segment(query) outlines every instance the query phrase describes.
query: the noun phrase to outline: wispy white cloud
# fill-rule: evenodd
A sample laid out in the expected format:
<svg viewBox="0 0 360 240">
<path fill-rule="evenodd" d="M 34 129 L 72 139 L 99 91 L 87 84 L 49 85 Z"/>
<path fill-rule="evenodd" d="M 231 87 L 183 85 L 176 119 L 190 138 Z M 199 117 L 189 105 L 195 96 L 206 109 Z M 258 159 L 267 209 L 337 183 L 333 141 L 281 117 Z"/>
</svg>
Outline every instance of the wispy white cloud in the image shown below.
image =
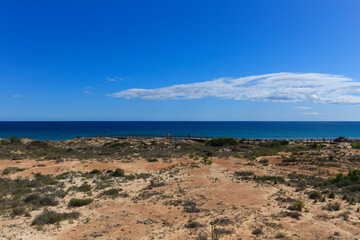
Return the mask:
<svg viewBox="0 0 360 240">
<path fill-rule="evenodd" d="M 305 112 L 300 114 L 304 115 L 321 115 L 321 113 L 315 112 Z"/>
<path fill-rule="evenodd" d="M 19 98 L 23 97 L 23 95 L 12 95 L 13 98 Z"/>
<path fill-rule="evenodd" d="M 293 73 L 284 72 L 277 73 L 244 77 L 240 78 L 221 78 L 209 81 L 186 84 L 180 84 L 162 88 L 148 89 L 130 89 L 106 95 L 111 97 L 128 98 L 138 98 L 146 100 L 187 99 L 198 99 L 214 97 L 218 98 L 239 100 L 262 101 L 291 102 L 337 103 L 340 104 L 360 104 L 360 82 L 354 80 L 343 76 L 317 73 Z"/>
<path fill-rule="evenodd" d="M 92 92 L 88 91 L 84 91 L 85 94 L 92 94 Z"/>
<path fill-rule="evenodd" d="M 107 77 L 107 80 L 110 82 L 118 82 L 124 80 L 122 77 Z"/>
<path fill-rule="evenodd" d="M 312 109 L 312 107 L 300 106 L 294 107 L 296 109 L 300 109 L 305 110 Z"/>
</svg>

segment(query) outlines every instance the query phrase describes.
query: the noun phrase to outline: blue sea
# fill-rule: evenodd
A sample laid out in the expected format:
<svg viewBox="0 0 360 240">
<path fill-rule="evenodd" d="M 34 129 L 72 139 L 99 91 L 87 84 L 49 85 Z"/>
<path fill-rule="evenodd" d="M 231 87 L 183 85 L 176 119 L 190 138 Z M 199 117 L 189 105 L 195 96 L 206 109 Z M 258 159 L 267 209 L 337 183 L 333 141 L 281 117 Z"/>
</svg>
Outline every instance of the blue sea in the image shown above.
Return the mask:
<svg viewBox="0 0 360 240">
<path fill-rule="evenodd" d="M 7 138 L 12 136 L 42 140 L 64 140 L 79 137 L 108 136 L 139 135 L 166 135 L 170 133 L 174 136 L 179 135 L 183 135 L 217 137 L 223 136 L 241 138 L 287 139 L 302 139 L 306 138 L 319 139 L 325 138 L 332 139 L 340 136 L 344 136 L 350 138 L 360 138 L 360 122 L 296 122 L 246 121 L 226 122 L 218 121 L 214 122 L 202 121 L 73 121 L 21 122 L 0 122 L 0 138 Z"/>
</svg>

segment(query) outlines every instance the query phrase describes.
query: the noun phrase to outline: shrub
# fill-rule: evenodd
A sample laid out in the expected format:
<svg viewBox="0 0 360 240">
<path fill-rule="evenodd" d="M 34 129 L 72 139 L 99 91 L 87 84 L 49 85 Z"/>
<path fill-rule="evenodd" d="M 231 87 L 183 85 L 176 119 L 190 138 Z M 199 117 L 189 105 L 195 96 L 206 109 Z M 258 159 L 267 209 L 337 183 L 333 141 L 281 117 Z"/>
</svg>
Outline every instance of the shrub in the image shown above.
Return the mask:
<svg viewBox="0 0 360 240">
<path fill-rule="evenodd" d="M 260 160 L 259 163 L 266 165 L 270 162 L 269 161 L 268 159 L 262 159 L 264 160 Z"/>
<path fill-rule="evenodd" d="M 204 158 L 203 161 L 204 163 L 209 165 L 213 163 L 213 161 L 212 160 L 208 158 Z"/>
<path fill-rule="evenodd" d="M 110 190 L 105 190 L 101 195 L 113 196 L 117 196 L 119 194 L 119 190 L 117 189 L 108 189 Z"/>
<path fill-rule="evenodd" d="M 237 140 L 231 137 L 218 137 L 220 138 L 216 138 L 206 141 L 206 145 L 209 145 L 215 147 L 229 146 L 233 146 L 237 144 Z"/>
<path fill-rule="evenodd" d="M 327 210 L 330 211 L 339 211 L 341 207 L 340 204 L 341 203 L 336 202 L 334 203 L 329 203 L 326 207 Z"/>
<path fill-rule="evenodd" d="M 231 229 L 217 228 L 215 228 L 215 233 L 218 235 L 232 234 L 233 232 L 233 230 Z"/>
<path fill-rule="evenodd" d="M 342 136 L 339 137 L 333 140 L 335 142 L 344 142 L 348 139 Z"/>
<path fill-rule="evenodd" d="M 360 169 L 355 169 L 353 170 L 349 170 L 348 174 L 346 177 L 345 175 L 341 173 L 337 174 L 335 178 L 331 179 L 332 184 L 333 183 L 336 183 L 338 187 L 342 187 L 351 185 L 360 184 Z"/>
<path fill-rule="evenodd" d="M 188 228 L 194 229 L 195 228 L 204 227 L 204 225 L 196 221 L 189 220 L 187 223 L 186 225 L 185 223 L 185 227 Z"/>
<path fill-rule="evenodd" d="M 65 179 L 69 176 L 70 172 L 64 172 L 60 174 L 55 177 L 56 179 L 61 180 Z"/>
<path fill-rule="evenodd" d="M 359 149 L 360 149 L 360 142 L 352 142 L 351 144 L 352 148 Z"/>
<path fill-rule="evenodd" d="M 78 207 L 82 206 L 87 205 L 93 202 L 93 199 L 80 199 L 72 198 L 69 203 L 69 206 L 74 207 Z"/>
<path fill-rule="evenodd" d="M 25 203 L 29 203 L 39 207 L 44 206 L 54 206 L 58 205 L 58 201 L 52 196 L 48 195 L 42 197 L 38 194 L 31 194 L 26 197 L 25 197 L 24 201 Z"/>
<path fill-rule="evenodd" d="M 41 141 L 35 140 L 36 141 L 32 141 L 28 146 L 28 147 L 32 147 L 45 148 L 49 147 L 50 146 L 46 143 Z"/>
<path fill-rule="evenodd" d="M 124 177 L 125 173 L 123 172 L 125 171 L 119 168 L 118 168 L 114 171 L 113 176 L 118 177 Z"/>
<path fill-rule="evenodd" d="M 254 180 L 256 181 L 260 181 L 264 182 L 269 181 L 275 183 L 284 183 L 285 181 L 284 177 L 278 176 L 274 176 L 266 175 L 264 176 L 254 176 Z"/>
<path fill-rule="evenodd" d="M 57 213 L 53 211 L 50 211 L 44 210 L 42 213 L 37 216 L 36 216 L 31 225 L 38 225 L 53 224 L 58 223 L 61 221 L 69 219 L 77 219 L 80 215 L 80 213 L 79 212 L 61 213 Z"/>
<path fill-rule="evenodd" d="M 151 158 L 146 160 L 149 162 L 157 162 L 159 160 L 155 158 Z"/>
<path fill-rule="evenodd" d="M 33 204 L 39 202 L 40 198 L 40 195 L 38 194 L 32 194 L 28 195 L 26 198 L 25 196 L 24 202 L 27 203 L 31 203 Z"/>
<path fill-rule="evenodd" d="M 257 235 L 262 235 L 263 233 L 262 229 L 261 228 L 257 228 L 253 230 L 252 233 L 252 234 Z"/>
<path fill-rule="evenodd" d="M 23 169 L 15 167 L 8 167 L 4 169 L 3 170 L 2 174 L 5 175 L 9 175 L 7 174 L 18 172 L 26 170 L 24 169 Z"/>
<path fill-rule="evenodd" d="M 15 136 L 10 136 L 8 139 L 9 143 L 12 144 L 16 144 L 21 142 L 21 140 Z"/>
<path fill-rule="evenodd" d="M 97 174 L 101 173 L 101 171 L 97 169 L 93 169 L 93 170 L 88 173 L 91 174 Z"/>
<path fill-rule="evenodd" d="M 45 196 L 41 198 L 40 197 L 39 204 L 41 206 L 54 206 L 58 205 L 58 202 L 54 197 L 50 196 Z"/>
<path fill-rule="evenodd" d="M 195 213 L 200 212 L 200 208 L 199 210 L 197 207 L 193 205 L 194 206 L 188 206 L 184 207 L 184 211 L 187 213 Z"/>
<path fill-rule="evenodd" d="M 330 198 L 334 199 L 335 197 L 335 193 L 334 192 L 330 192 L 328 195 L 328 198 Z"/>
<path fill-rule="evenodd" d="M 211 225 L 216 225 L 214 224 L 222 226 L 232 225 L 233 224 L 233 220 L 232 222 L 228 217 L 224 217 L 222 218 L 218 218 L 210 222 Z"/>
<path fill-rule="evenodd" d="M 281 216 L 284 217 L 289 217 L 299 220 L 301 215 L 301 213 L 297 212 L 292 212 L 284 211 L 286 212 L 281 212 Z"/>
<path fill-rule="evenodd" d="M 302 211 L 303 207 L 304 209 L 305 204 L 300 200 L 296 200 L 296 201 L 293 205 L 288 208 L 291 210 Z"/>
<path fill-rule="evenodd" d="M 149 173 L 139 173 L 134 175 L 137 177 L 135 178 L 140 179 L 146 179 L 151 177 L 151 174 Z"/>
<path fill-rule="evenodd" d="M 277 235 L 276 233 L 275 239 L 280 239 L 285 238 L 285 235 L 282 233 L 278 233 Z"/>
<path fill-rule="evenodd" d="M 254 175 L 254 172 L 252 171 L 235 171 L 234 174 L 236 176 L 249 176 Z"/>
<path fill-rule="evenodd" d="M 88 192 L 91 191 L 92 188 L 91 185 L 87 184 L 88 183 L 83 183 L 79 188 L 78 186 L 78 191 L 84 192 Z"/>
<path fill-rule="evenodd" d="M 274 147 L 284 146 L 289 144 L 289 141 L 287 140 L 273 140 L 269 143 L 265 144 L 265 146 L 268 146 L 273 148 Z"/>
<path fill-rule="evenodd" d="M 348 174 L 348 178 L 353 182 L 356 183 L 360 183 L 360 169 L 357 169 L 353 170 L 349 170 Z"/>
<path fill-rule="evenodd" d="M 312 199 L 316 199 L 317 200 L 322 198 L 322 194 L 320 192 L 316 191 L 311 191 L 309 194 L 309 198 Z"/>
<path fill-rule="evenodd" d="M 315 143 L 313 143 L 309 145 L 311 147 L 309 148 L 316 149 L 320 146 L 319 145 L 316 141 Z"/>
<path fill-rule="evenodd" d="M 117 142 L 108 142 L 110 143 L 106 143 L 102 146 L 112 148 L 119 148 L 126 147 L 132 145 L 128 142 L 121 142 L 123 143 Z"/>
<path fill-rule="evenodd" d="M 23 215 L 25 212 L 25 208 L 23 207 L 16 207 L 12 209 L 12 214 L 16 216 L 21 215 Z"/>
</svg>

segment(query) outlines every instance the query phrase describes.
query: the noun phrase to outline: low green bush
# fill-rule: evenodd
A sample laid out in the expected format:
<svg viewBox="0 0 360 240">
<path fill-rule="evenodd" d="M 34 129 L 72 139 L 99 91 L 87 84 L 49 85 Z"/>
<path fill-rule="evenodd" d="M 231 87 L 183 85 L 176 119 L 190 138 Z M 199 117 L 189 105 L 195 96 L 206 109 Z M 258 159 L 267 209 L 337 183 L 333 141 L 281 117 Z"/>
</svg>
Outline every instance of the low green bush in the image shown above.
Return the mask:
<svg viewBox="0 0 360 240">
<path fill-rule="evenodd" d="M 127 175 L 123 176 L 126 177 L 124 178 L 128 180 L 132 180 L 136 179 L 136 176 L 132 174 Z"/>
<path fill-rule="evenodd" d="M 209 165 L 213 163 L 214 162 L 210 159 L 206 157 L 206 158 L 203 159 L 203 163 L 208 164 Z"/>
<path fill-rule="evenodd" d="M 22 169 L 17 167 L 8 167 L 4 169 L 3 170 L 2 174 L 5 175 L 6 175 L 17 172 L 23 171 L 26 169 Z"/>
<path fill-rule="evenodd" d="M 204 227 L 204 225 L 196 221 L 189 220 L 184 226 L 187 228 L 195 229 L 196 228 Z"/>
<path fill-rule="evenodd" d="M 146 160 L 149 162 L 157 162 L 159 160 L 156 158 L 151 158 Z"/>
<path fill-rule="evenodd" d="M 322 194 L 320 192 L 316 191 L 312 191 L 308 194 L 310 199 L 313 199 L 318 200 L 322 198 Z"/>
<path fill-rule="evenodd" d="M 25 212 L 25 208 L 23 207 L 16 207 L 12 209 L 12 214 L 16 216 L 21 215 L 23 215 Z"/>
<path fill-rule="evenodd" d="M 265 182 L 269 181 L 275 183 L 275 184 L 278 183 L 284 183 L 285 181 L 284 177 L 278 176 L 274 176 L 267 175 L 263 176 L 254 176 L 254 180 L 256 181 Z"/>
<path fill-rule="evenodd" d="M 93 170 L 88 173 L 91 174 L 97 174 L 101 173 L 101 171 L 97 169 L 93 169 Z"/>
<path fill-rule="evenodd" d="M 88 192 L 91 191 L 92 188 L 91 185 L 87 184 L 88 183 L 83 183 L 79 188 L 78 186 L 78 191 L 84 192 Z"/>
<path fill-rule="evenodd" d="M 55 197 L 49 195 L 41 196 L 40 195 L 35 193 L 36 194 L 31 194 L 25 197 L 24 200 L 25 203 L 40 207 L 45 206 L 54 206 L 58 205 L 58 201 L 55 198 Z"/>
<path fill-rule="evenodd" d="M 101 193 L 101 195 L 112 196 L 117 196 L 119 194 L 119 190 L 117 189 L 108 189 L 110 190 L 105 190 L 105 191 Z"/>
<path fill-rule="evenodd" d="M 329 211 L 339 211 L 341 207 L 340 203 L 336 202 L 335 203 L 331 203 L 327 204 L 326 209 Z"/>
<path fill-rule="evenodd" d="M 82 206 L 87 205 L 93 202 L 93 199 L 80 199 L 72 198 L 69 203 L 69 206 L 72 207 L 78 207 Z"/>
<path fill-rule="evenodd" d="M 300 200 L 296 200 L 296 202 L 288 208 L 291 210 L 302 211 L 303 207 L 304 209 L 305 204 Z"/>
<path fill-rule="evenodd" d="M 229 137 L 218 137 L 220 138 L 216 138 L 206 141 L 206 145 L 212 146 L 214 147 L 231 146 L 235 146 L 237 144 L 237 140 L 235 138 Z"/>
<path fill-rule="evenodd" d="M 77 219 L 80 215 L 80 213 L 79 212 L 61 213 L 57 213 L 53 211 L 44 210 L 42 213 L 35 217 L 35 218 L 32 223 L 32 225 L 37 225 L 54 224 L 58 223 L 64 220 Z"/>
<path fill-rule="evenodd" d="M 108 142 L 110 143 L 106 143 L 102 146 L 106 147 L 113 148 L 121 148 L 126 147 L 132 145 L 128 142 Z"/>
<path fill-rule="evenodd" d="M 286 237 L 283 233 L 279 233 L 275 235 L 275 239 L 281 239 Z"/>
<path fill-rule="evenodd" d="M 359 149 L 360 149 L 360 142 L 352 142 L 351 144 L 352 148 Z"/>
<path fill-rule="evenodd" d="M 263 230 L 261 228 L 257 228 L 253 230 L 252 233 L 252 234 L 257 235 L 262 235 L 263 234 Z"/>
<path fill-rule="evenodd" d="M 330 192 L 328 195 L 328 198 L 330 198 L 334 199 L 335 197 L 335 193 L 334 192 Z"/>
<path fill-rule="evenodd" d="M 118 177 L 124 177 L 125 173 L 124 170 L 123 170 L 119 168 L 118 168 L 113 172 L 113 176 Z"/>
</svg>

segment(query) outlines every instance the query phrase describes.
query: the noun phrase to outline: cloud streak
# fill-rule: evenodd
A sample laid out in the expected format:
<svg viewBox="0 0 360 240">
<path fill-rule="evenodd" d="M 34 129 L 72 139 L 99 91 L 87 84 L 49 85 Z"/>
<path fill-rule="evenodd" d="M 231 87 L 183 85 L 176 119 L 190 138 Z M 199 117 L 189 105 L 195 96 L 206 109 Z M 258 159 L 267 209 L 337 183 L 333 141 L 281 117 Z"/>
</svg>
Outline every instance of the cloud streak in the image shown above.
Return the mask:
<svg viewBox="0 0 360 240">
<path fill-rule="evenodd" d="M 360 104 L 360 82 L 354 80 L 343 76 L 317 73 L 293 73 L 284 72 L 277 73 L 236 78 L 220 78 L 210 81 L 175 85 L 167 87 L 151 89 L 142 89 L 134 88 L 106 95 L 106 96 L 130 99 L 133 98 L 139 98 L 145 100 L 165 100 L 169 99 L 184 100 L 208 98 L 215 98 L 254 101 L 277 102 L 302 102 L 325 103 L 352 104 Z"/>
<path fill-rule="evenodd" d="M 106 77 L 107 81 L 112 82 L 118 82 L 124 80 L 122 77 L 107 77 L 107 79 Z"/>
<path fill-rule="evenodd" d="M 303 113 L 300 114 L 304 115 L 321 115 L 321 113 L 315 112 L 307 112 Z"/>
<path fill-rule="evenodd" d="M 297 109 L 300 109 L 305 110 L 312 109 L 312 107 L 300 106 L 296 107 L 293 108 Z"/>
</svg>

